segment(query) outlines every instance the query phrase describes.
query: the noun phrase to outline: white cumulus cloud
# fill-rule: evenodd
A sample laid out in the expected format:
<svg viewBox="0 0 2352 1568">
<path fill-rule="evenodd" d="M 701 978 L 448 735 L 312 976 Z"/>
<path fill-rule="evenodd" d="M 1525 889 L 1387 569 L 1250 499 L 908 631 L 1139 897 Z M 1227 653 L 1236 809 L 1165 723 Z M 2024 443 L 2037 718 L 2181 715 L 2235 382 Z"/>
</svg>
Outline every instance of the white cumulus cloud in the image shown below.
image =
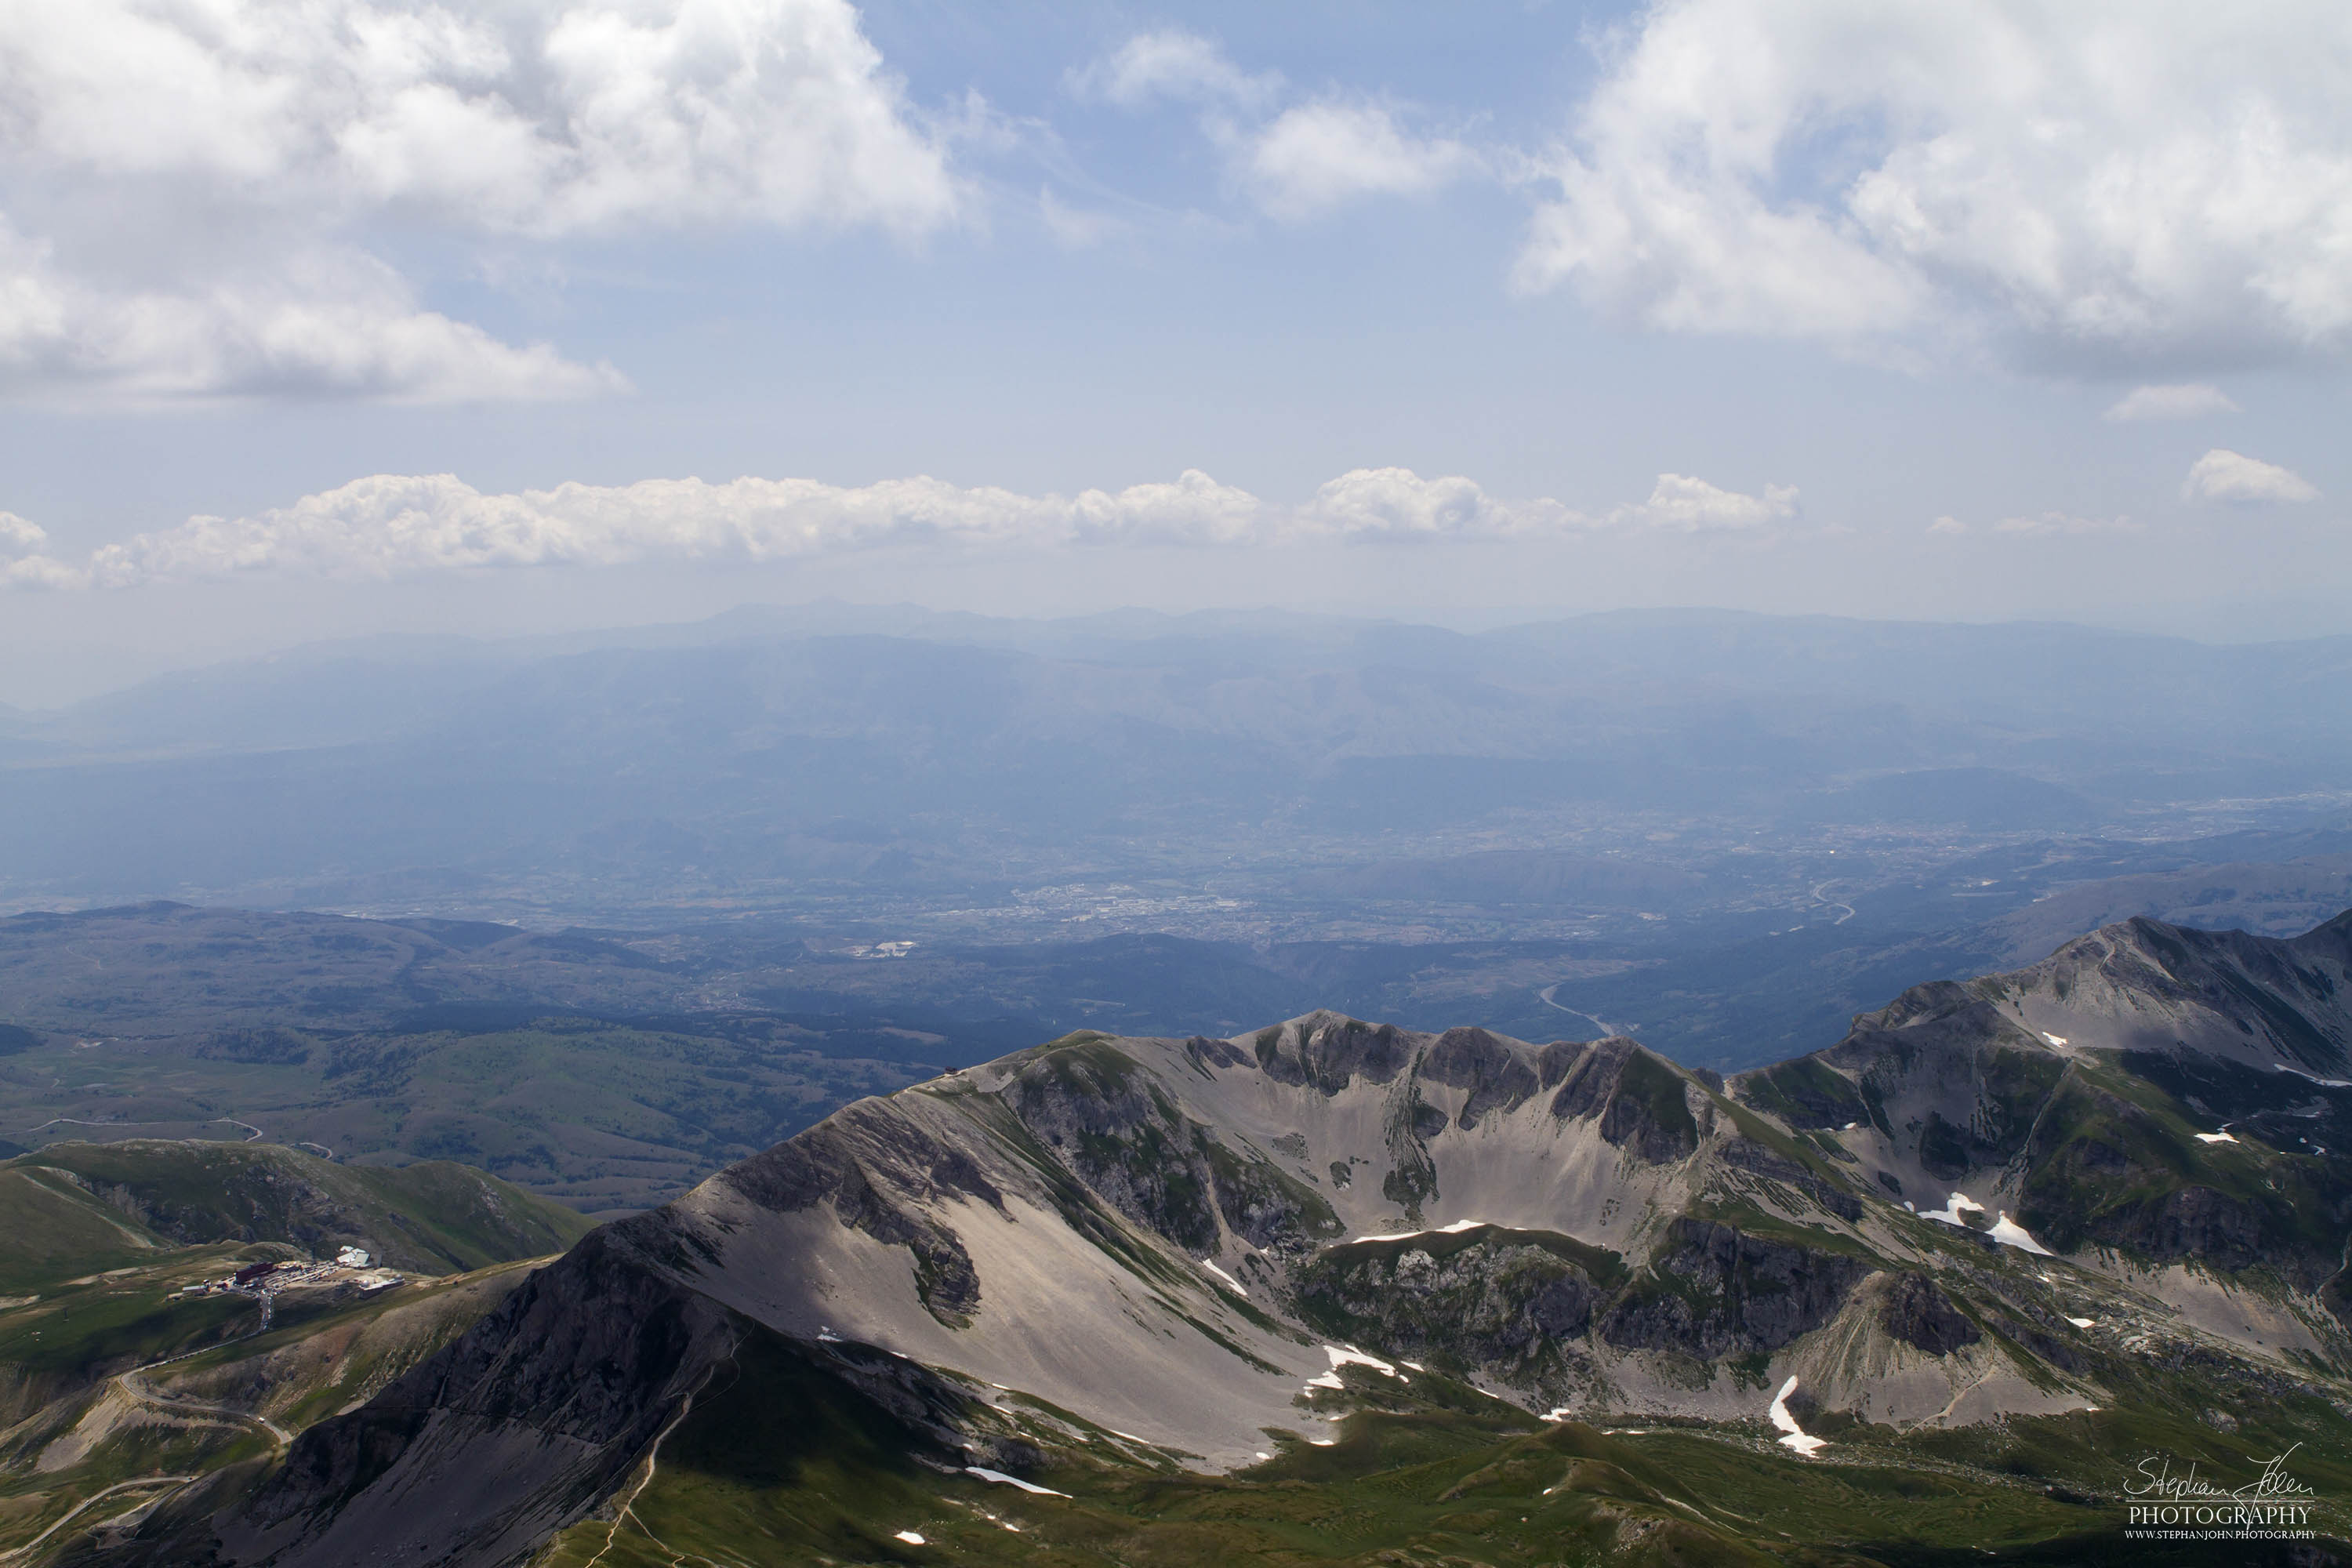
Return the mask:
<svg viewBox="0 0 2352 1568">
<path fill-rule="evenodd" d="M 1761 496 L 1726 490 L 1700 479 L 1671 473 L 1659 474 L 1649 500 L 1637 507 L 1620 508 L 1611 515 L 1613 521 L 1666 531 L 1693 533 L 1748 531 L 1794 519 L 1798 514 L 1798 491 L 1792 487 L 1768 485 Z"/>
<path fill-rule="evenodd" d="M 687 226 L 875 227 L 911 237 L 956 220 L 965 196 L 949 161 L 950 131 L 923 124 L 844 0 L 518 0 L 457 9 L 416 0 L 0 0 L 0 363 L 19 384 L 76 384 L 146 394 L 332 390 L 408 398 L 572 395 L 617 384 L 617 378 L 418 307 L 412 284 L 361 246 L 386 224 L 457 238 L 533 242 Z"/>
<path fill-rule="evenodd" d="M 1549 163 L 1553 193 L 1538 209 L 1517 270 L 1523 288 L 1573 287 L 1594 302 L 1664 330 L 1814 338 L 1907 352 L 1984 341 L 2027 363 L 2058 366 L 2237 364 L 2343 351 L 2352 344 L 2352 27 L 2340 5 L 2306 0 L 2222 8 L 2175 0 L 1656 0 L 1604 48 L 1604 75 Z"/>
<path fill-rule="evenodd" d="M 2105 411 L 2103 417 L 2110 422 L 2138 422 L 2189 419 L 2214 414 L 2239 412 L 2239 405 L 2218 388 L 2207 384 L 2146 384 L 2135 388 Z"/>
<path fill-rule="evenodd" d="M 1551 500 L 1507 504 L 1487 495 L 1477 483 L 1461 476 L 1425 479 L 1407 468 L 1355 468 L 1320 487 L 1303 514 L 1310 523 L 1346 536 L 1392 541 L 1503 538 L 1549 529 L 1585 527 L 1587 520 Z"/>
<path fill-rule="evenodd" d="M 1458 140 L 1412 132 L 1391 104 L 1327 95 L 1276 110 L 1289 90 L 1279 72 L 1246 73 L 1214 41 L 1183 30 L 1162 30 L 1139 35 L 1068 79 L 1078 96 L 1134 111 L 1171 101 L 1193 107 L 1202 133 L 1218 151 L 1234 184 L 1268 215 L 1288 220 L 1306 220 L 1360 197 L 1426 195 L 1483 167 L 1481 155 Z"/>
<path fill-rule="evenodd" d="M 54 265 L 45 249 L 0 231 L 0 389 L 65 391 L 159 398 L 243 392 L 373 396 L 395 401 L 572 397 L 619 390 L 627 384 L 612 367 L 576 364 L 549 345 L 509 345 L 474 325 L 419 307 L 403 279 L 366 254 L 333 247 L 298 251 L 201 287 L 97 287 Z"/>
<path fill-rule="evenodd" d="M 1136 545 L 1244 548 L 1327 542 L 1460 542 L 1565 536 L 1605 529 L 1660 529 L 1676 533 L 1748 529 L 1795 515 L 1795 490 L 1777 487 L 1749 497 L 1678 475 L 1661 475 L 1649 502 L 1592 516 L 1547 498 L 1504 501 L 1464 476 L 1425 478 L 1406 468 L 1353 469 L 1322 485 L 1305 504 L 1281 507 L 1192 468 L 1171 481 L 1042 496 L 919 477 L 848 488 L 804 479 L 653 479 L 623 486 L 564 485 L 512 493 L 483 493 L 452 475 L 374 476 L 236 519 L 207 515 L 98 548 L 79 563 L 56 556 L 38 525 L 0 512 L 0 585 L 114 588 L 257 573 L 383 579 L 434 572 L 551 566 L 612 566 L 653 561 L 771 563 L 896 545 L 974 551 Z"/>
<path fill-rule="evenodd" d="M 1076 93 L 1132 110 L 1163 100 L 1252 108 L 1266 103 L 1283 89 L 1280 73 L 1247 73 L 1234 63 L 1215 41 L 1181 29 L 1164 29 L 1138 35 L 1103 58 L 1072 74 L 1068 83 Z"/>
<path fill-rule="evenodd" d="M 2184 499 L 2194 501 L 2258 505 L 2305 502 L 2317 499 L 2320 492 L 2306 479 L 2288 469 L 2222 447 L 2209 451 L 2191 467 L 2183 487 Z"/>
<path fill-rule="evenodd" d="M 1260 206 L 1277 216 L 1310 217 L 1360 196 L 1426 195 L 1444 186 L 1476 165 L 1475 153 L 1456 140 L 1416 137 L 1401 127 L 1392 110 L 1378 104 L 1318 101 L 1289 108 L 1254 135 L 1242 157 L 1246 179 Z"/>
</svg>

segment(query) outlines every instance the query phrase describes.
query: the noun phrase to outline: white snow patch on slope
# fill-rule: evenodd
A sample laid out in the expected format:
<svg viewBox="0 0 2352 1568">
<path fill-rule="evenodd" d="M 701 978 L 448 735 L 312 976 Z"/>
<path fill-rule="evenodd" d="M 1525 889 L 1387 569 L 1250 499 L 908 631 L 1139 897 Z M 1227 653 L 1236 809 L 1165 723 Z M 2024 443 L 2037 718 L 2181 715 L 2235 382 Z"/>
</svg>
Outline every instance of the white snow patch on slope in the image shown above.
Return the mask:
<svg viewBox="0 0 2352 1568">
<path fill-rule="evenodd" d="M 1825 1445 L 1826 1440 L 1805 1434 L 1793 1415 L 1787 1408 L 1786 1400 L 1798 1387 L 1799 1380 L 1793 1373 L 1784 1383 L 1771 1405 L 1769 1414 L 1772 1425 L 1784 1434 L 1779 1440 L 1781 1444 L 1804 1456 L 1811 1457 Z"/>
<path fill-rule="evenodd" d="M 2224 1131 L 2212 1133 L 2200 1133 L 2195 1135 L 2200 1142 L 2210 1144 L 2222 1143 L 2236 1143 L 2240 1142 L 2231 1134 Z"/>
<path fill-rule="evenodd" d="M 1363 1236 L 1354 1238 L 1355 1244 L 1410 1240 L 1423 1236 L 1456 1234 L 1487 1225 L 1493 1222 L 1465 1219 L 1454 1222 L 1444 1226 L 1433 1229 L 1392 1234 Z"/>
<path fill-rule="evenodd" d="M 1966 1226 L 1963 1212 L 1984 1213 L 1983 1205 L 1968 1197 L 1964 1193 L 1955 1192 L 1950 1194 L 1945 1208 L 1936 1211 L 1919 1211 L 1921 1217 L 1950 1225 Z"/>
<path fill-rule="evenodd" d="M 1200 1266 L 1245 1297 L 1248 1293 L 1245 1287 L 1210 1260 L 1202 1259 Z"/>
<path fill-rule="evenodd" d="M 2067 1321 L 2073 1325 L 2080 1329 L 2087 1329 L 2095 1326 L 2096 1320 L 2089 1318 L 2068 1317 Z"/>
<path fill-rule="evenodd" d="M 926 1538 L 917 1531 L 900 1531 L 894 1533 L 894 1539 L 908 1544 L 919 1546 L 927 1544 Z"/>
<path fill-rule="evenodd" d="M 1012 1486 L 1034 1495 L 1067 1498 L 1070 1494 L 1040 1486 L 1007 1474 L 985 1468 L 967 1466 L 965 1472 L 990 1483 Z"/>
<path fill-rule="evenodd" d="M 1356 1350 L 1326 1345 L 1321 1347 L 1330 1361 L 1330 1369 L 1327 1373 L 1308 1381 L 1306 1386 L 1311 1388 L 1340 1389 L 1343 1385 L 1339 1374 L 1341 1368 L 1349 1364 L 1360 1364 L 1372 1368 L 1391 1378 L 1398 1376 L 1395 1367 L 1390 1363 Z"/>
<path fill-rule="evenodd" d="M 2283 1063 L 2274 1064 L 2276 1070 L 2293 1074 L 2325 1087 L 2352 1088 L 2352 1080 L 2343 1080 L 2323 1078 L 2298 1068 L 2292 1067 Z"/>
<path fill-rule="evenodd" d="M 2068 1038 L 2043 1030 L 2042 1037 L 2054 1047 L 2065 1048 L 2069 1043 Z"/>
<path fill-rule="evenodd" d="M 2005 1212 L 2000 1212 L 1987 1233 L 1995 1241 L 2040 1256 L 2055 1257 L 2026 1230 L 2011 1219 Z M 1968 1229 L 1964 1213 L 1983 1214 L 1987 1212 L 1983 1205 L 1969 1198 L 1964 1193 L 1954 1191 L 1949 1196 L 1945 1209 L 1935 1211 L 1918 1211 L 1920 1217 Z"/>
<path fill-rule="evenodd" d="M 2054 1256 L 2026 1230 L 2012 1221 L 2005 1212 L 2000 1212 L 1989 1233 L 1996 1242 L 2020 1248 L 2032 1254 L 2047 1257 Z"/>
</svg>

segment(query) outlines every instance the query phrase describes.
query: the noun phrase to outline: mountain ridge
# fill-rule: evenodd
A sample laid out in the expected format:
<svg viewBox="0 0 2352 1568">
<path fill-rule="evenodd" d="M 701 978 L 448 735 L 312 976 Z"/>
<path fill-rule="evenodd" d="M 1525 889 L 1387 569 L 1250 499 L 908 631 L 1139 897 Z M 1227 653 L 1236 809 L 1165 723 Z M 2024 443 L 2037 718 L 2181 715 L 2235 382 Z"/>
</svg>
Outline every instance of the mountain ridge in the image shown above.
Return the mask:
<svg viewBox="0 0 2352 1568">
<path fill-rule="evenodd" d="M 2330 1156 L 2189 1130 L 2214 1075 L 2303 1098 L 2252 1115 L 2262 1129 L 2315 1096 L 2333 1126 L 2352 986 L 2352 914 L 2288 942 L 2132 921 L 2092 934 L 2016 975 L 1916 987 L 1826 1051 L 1726 1080 L 1685 1070 L 1625 1038 L 1535 1045 L 1466 1027 L 1430 1035 L 1318 1012 L 1224 1040 L 1074 1036 L 848 1108 L 652 1213 L 602 1227 L 446 1351 L 360 1410 L 320 1425 L 248 1499 L 215 1498 L 221 1563 L 325 1563 L 388 1540 L 428 1561 L 504 1562 L 593 1509 L 747 1342 L 774 1342 L 919 1415 L 961 1462 L 1020 1474 L 1024 1458 L 1098 1443 L 1199 1473 L 1238 1473 L 1319 1436 L 1366 1400 L 1442 1379 L 1534 1415 L 1754 1420 L 1783 1381 L 1813 1416 L 1902 1429 L 2087 1414 L 2150 1398 L 2149 1347 L 2168 1346 L 2170 1397 L 2302 1403 L 2352 1395 L 2352 1341 L 2339 1320 L 2343 1204 L 2331 1220 L 2337 1256 L 2267 1247 L 2254 1190 L 2283 1176 L 2352 1192 Z M 2134 1209 L 2053 1207 L 2085 1146 L 2106 1138 L 2170 1184 Z M 395 1505 L 445 1477 L 509 1476 L 449 1497 L 429 1532 Z M 2077 1100 L 2091 1106 L 2078 1127 L 2048 1125 Z"/>
</svg>

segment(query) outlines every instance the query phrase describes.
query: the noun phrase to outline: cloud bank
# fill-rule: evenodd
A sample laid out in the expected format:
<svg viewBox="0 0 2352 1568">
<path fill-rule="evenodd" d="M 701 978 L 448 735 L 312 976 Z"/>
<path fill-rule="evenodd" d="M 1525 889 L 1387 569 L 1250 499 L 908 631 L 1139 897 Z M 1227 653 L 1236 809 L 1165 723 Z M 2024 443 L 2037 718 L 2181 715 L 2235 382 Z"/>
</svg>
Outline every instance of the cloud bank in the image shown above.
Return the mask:
<svg viewBox="0 0 2352 1568">
<path fill-rule="evenodd" d="M 1595 304 L 1657 329 L 1813 339 L 1865 350 L 1983 344 L 2040 367 L 2098 374 L 2128 365 L 2224 366 L 2343 353 L 2352 342 L 2352 35 L 2340 6 L 2309 0 L 2219 8 L 2175 0 L 1927 0 L 1892 6 L 1851 0 L 1658 0 L 1604 47 L 1604 76 L 1549 160 L 1549 195 L 1538 207 L 1516 274 L 1525 289 L 1570 287 Z"/>
<path fill-rule="evenodd" d="M 260 572 L 315 576 L 379 578 L 455 570 L 711 561 L 768 563 L 891 546 L 1044 550 L 1118 544 L 1216 548 L 1328 542 L 1445 542 L 1557 536 L 1603 530 L 1750 531 L 1795 515 L 1795 490 L 1779 486 L 1751 497 L 1682 476 L 1662 475 L 1649 502 L 1591 516 L 1550 500 L 1501 501 L 1465 477 L 1425 479 L 1406 468 L 1356 469 L 1324 484 L 1304 506 L 1281 507 L 1192 469 L 1171 482 L 1042 497 L 917 477 L 850 489 L 806 479 L 652 479 L 617 488 L 572 484 L 510 494 L 482 493 L 452 476 L 373 476 L 245 518 L 202 517 L 98 549 L 80 563 L 56 557 L 39 526 L 0 512 L 0 584 L 30 588 L 121 588 Z"/>
<path fill-rule="evenodd" d="M 611 371 L 572 363 L 546 346 L 515 346 L 419 306 L 410 287 L 356 237 L 370 224 L 539 241 L 688 227 L 876 228 L 912 237 L 956 220 L 963 197 L 940 136 L 919 123 L 846 0 L 686 0 L 655 8 L 617 0 L 527 0 L 462 11 L 407 0 L 214 0 L 185 5 L 110 0 L 49 5 L 15 0 L 0 9 L 0 384 L 163 395 L 305 392 L 420 399 L 578 395 L 619 384 Z"/>
</svg>

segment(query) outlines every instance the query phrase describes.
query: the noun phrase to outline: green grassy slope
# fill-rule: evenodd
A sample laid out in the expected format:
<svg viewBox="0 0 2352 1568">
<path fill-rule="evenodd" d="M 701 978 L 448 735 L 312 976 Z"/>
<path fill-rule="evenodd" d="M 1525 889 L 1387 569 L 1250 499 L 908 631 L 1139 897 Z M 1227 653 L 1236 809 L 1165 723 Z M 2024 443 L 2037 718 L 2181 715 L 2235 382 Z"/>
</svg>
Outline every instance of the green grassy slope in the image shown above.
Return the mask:
<svg viewBox="0 0 2352 1568">
<path fill-rule="evenodd" d="M 2126 1541 L 2118 1451 L 2158 1441 L 2229 1478 L 2238 1456 L 2189 1423 L 2160 1430 L 2078 1415 L 1965 1432 L 1856 1430 L 1822 1460 L 1795 1458 L 1758 1430 L 1674 1422 L 1609 1431 L 1577 1423 L 1546 1424 L 1444 1378 L 1423 1378 L 1410 1400 L 1370 1380 L 1355 1391 L 1395 1405 L 1308 1426 L 1334 1435 L 1328 1447 L 1270 1435 L 1268 1461 L 1234 1476 L 1192 1474 L 1097 1436 L 1084 1447 L 1042 1445 L 1023 1479 L 1068 1496 L 1039 1495 L 965 1473 L 908 1426 L 817 1368 L 787 1343 L 754 1331 L 603 1514 L 567 1530 L 538 1560 L 544 1568 L 665 1568 L 680 1561 L 760 1564 L 941 1563 L 1056 1568 L 1118 1563 L 1166 1568 L 1372 1568 L 1376 1564 L 1493 1568 L 1571 1564 L 1934 1568 L 1953 1564 L 2179 1564 L 2218 1562 L 2210 1546 Z M 2245 1565 L 2334 1560 L 2233 1542 L 2227 1561 Z M 2332 1494 L 2340 1466 L 2302 1471 Z M 2329 1509 L 2318 1521 L 2322 1543 L 2345 1522 Z"/>
<path fill-rule="evenodd" d="M 484 1169 L 586 1214 L 606 1216 L 659 1205 L 729 1163 L 771 1146 L 858 1097 L 892 1091 L 931 1075 L 929 1067 L 824 1055 L 841 1042 L 782 1024 L 707 1034 L 553 1017 L 501 1029 L 355 1034 L 253 1028 L 155 1040 L 45 1038 L 37 1047 L 0 1060 L 0 1121 L 21 1144 L 137 1136 L 235 1141 L 244 1126 L 262 1128 L 267 1142 L 331 1150 L 347 1161 L 452 1160 Z"/>
<path fill-rule="evenodd" d="M 450 1273 L 562 1250 L 592 1226 L 573 1211 L 468 1167 L 432 1161 L 396 1169 L 341 1165 L 296 1150 L 256 1143 L 142 1140 L 104 1144 L 56 1144 L 0 1166 L 0 1224 L 20 1214 L 37 1223 L 41 1250 L 0 1245 L 0 1259 L 21 1279 L 97 1272 L 137 1253 L 139 1239 L 174 1247 L 221 1242 L 281 1242 L 323 1257 L 343 1245 L 362 1246 L 390 1266 L 421 1273 Z"/>
<path fill-rule="evenodd" d="M 55 1280 L 134 1265 L 150 1258 L 163 1242 L 143 1226 L 51 1172 L 11 1164 L 0 1167 L 0 1295 L 17 1295 Z"/>
</svg>

